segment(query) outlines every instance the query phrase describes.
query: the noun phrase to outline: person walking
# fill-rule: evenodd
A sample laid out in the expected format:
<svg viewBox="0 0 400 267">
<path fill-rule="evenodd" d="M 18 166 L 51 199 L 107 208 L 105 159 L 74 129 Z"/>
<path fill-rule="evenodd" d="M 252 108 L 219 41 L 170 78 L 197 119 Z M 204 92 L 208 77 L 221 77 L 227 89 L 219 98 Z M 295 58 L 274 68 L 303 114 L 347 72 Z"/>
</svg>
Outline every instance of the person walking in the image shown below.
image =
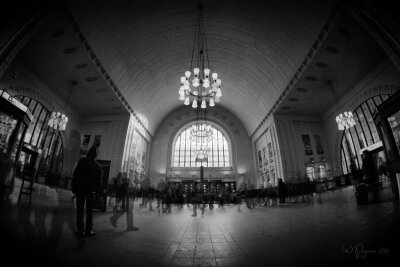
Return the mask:
<svg viewBox="0 0 400 267">
<path fill-rule="evenodd" d="M 74 171 L 72 181 L 72 191 L 76 198 L 76 210 L 77 236 L 93 236 L 96 234 L 93 230 L 93 211 L 92 211 L 95 194 L 101 185 L 101 180 L 102 172 L 101 165 L 96 160 L 98 153 L 98 147 L 91 147 L 88 152 L 86 158 L 80 159 Z M 85 225 L 83 215 L 85 207 L 86 205 L 86 218 Z"/>
<path fill-rule="evenodd" d="M 285 203 L 286 191 L 286 186 L 285 184 L 281 178 L 279 178 L 278 181 L 278 189 L 279 199 L 279 203 L 281 204 Z"/>
</svg>

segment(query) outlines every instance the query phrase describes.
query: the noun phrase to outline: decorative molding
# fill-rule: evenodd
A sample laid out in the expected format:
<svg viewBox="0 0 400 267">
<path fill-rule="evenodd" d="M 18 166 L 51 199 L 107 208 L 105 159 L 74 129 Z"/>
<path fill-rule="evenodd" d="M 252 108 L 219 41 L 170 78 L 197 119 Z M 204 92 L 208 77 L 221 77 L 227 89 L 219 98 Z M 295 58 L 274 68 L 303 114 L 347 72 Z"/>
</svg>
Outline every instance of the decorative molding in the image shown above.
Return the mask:
<svg viewBox="0 0 400 267">
<path fill-rule="evenodd" d="M 385 11 L 381 9 L 375 8 L 369 8 L 364 5 L 358 5 L 347 3 L 346 8 L 347 13 L 362 26 L 363 26 L 381 47 L 385 52 L 399 71 L 400 71 L 400 25 L 397 20 L 393 18 Z"/>
<path fill-rule="evenodd" d="M 165 126 L 166 127 L 163 131 L 163 135 L 165 135 L 169 133 L 169 131 L 173 129 L 176 123 L 180 125 L 182 120 L 187 122 L 187 120 L 182 118 L 184 117 L 183 116 L 189 117 L 191 114 L 191 120 L 195 120 L 196 118 L 196 110 L 192 109 L 189 111 L 181 112 L 183 111 L 176 112 L 177 114 L 172 114 L 173 119 L 168 122 Z M 218 115 L 220 115 L 221 119 L 220 123 L 222 123 L 227 126 L 226 127 L 231 129 L 231 131 L 237 135 L 240 135 L 241 131 L 239 130 L 237 126 L 229 117 L 229 115 L 223 114 L 217 112 L 213 112 L 213 116 L 210 121 L 213 121 L 213 118 L 218 118 Z"/>
<path fill-rule="evenodd" d="M 250 136 L 251 140 L 257 132 L 261 129 L 264 124 L 268 119 L 275 111 L 280 104 L 294 87 L 294 86 L 300 78 L 301 76 L 309 65 L 316 53 L 320 48 L 323 42 L 332 28 L 334 24 L 340 13 L 341 9 L 337 5 L 334 10 L 323 27 L 321 31 L 316 40 L 312 46 L 306 57 L 301 64 L 288 84 L 275 103 L 265 116 L 261 122 L 253 132 Z"/>
<path fill-rule="evenodd" d="M 135 118 L 148 135 L 152 138 L 152 135 L 146 126 L 141 120 L 138 115 L 133 109 L 114 82 L 113 81 L 96 55 L 88 42 L 85 37 L 68 8 L 64 6 L 63 10 L 73 27 L 75 32 L 77 35 L 81 44 L 100 73 L 114 93 L 125 107 Z"/>
</svg>

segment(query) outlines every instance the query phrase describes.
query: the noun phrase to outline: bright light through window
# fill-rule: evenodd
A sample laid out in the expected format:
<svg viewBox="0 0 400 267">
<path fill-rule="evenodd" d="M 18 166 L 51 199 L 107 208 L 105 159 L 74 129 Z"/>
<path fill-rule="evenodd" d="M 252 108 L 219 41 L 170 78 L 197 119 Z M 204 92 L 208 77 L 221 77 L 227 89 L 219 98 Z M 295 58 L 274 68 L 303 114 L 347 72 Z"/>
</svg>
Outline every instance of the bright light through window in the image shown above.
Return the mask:
<svg viewBox="0 0 400 267">
<path fill-rule="evenodd" d="M 188 127 L 182 132 L 173 145 L 173 154 L 172 167 L 198 167 L 202 166 L 207 167 L 230 167 L 230 153 L 228 144 L 227 140 L 224 135 L 218 130 L 211 126 L 212 136 L 212 140 L 208 143 L 210 150 L 207 161 L 199 162 L 198 160 L 196 163 L 196 156 L 192 146 L 190 131 L 192 129 Z"/>
</svg>

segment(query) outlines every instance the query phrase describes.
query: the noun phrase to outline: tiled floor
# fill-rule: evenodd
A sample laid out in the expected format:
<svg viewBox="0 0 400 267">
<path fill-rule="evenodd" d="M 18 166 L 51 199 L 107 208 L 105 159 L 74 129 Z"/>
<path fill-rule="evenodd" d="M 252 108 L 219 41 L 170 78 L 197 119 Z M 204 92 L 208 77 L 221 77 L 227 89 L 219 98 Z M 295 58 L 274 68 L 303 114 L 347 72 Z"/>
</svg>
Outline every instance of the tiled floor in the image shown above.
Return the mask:
<svg viewBox="0 0 400 267">
<path fill-rule="evenodd" d="M 179 209 L 175 206 L 169 214 L 160 212 L 153 203 L 153 210 L 139 206 L 140 202 L 135 202 L 131 211 L 114 213 L 111 208 L 105 212 L 95 212 L 94 227 L 97 236 L 86 238 L 78 238 L 74 236 L 75 226 L 74 204 L 71 200 L 71 191 L 58 191 L 41 185 L 34 194 L 31 207 L 27 206 L 27 199 L 20 205 L 16 204 L 18 190 L 11 196 L 10 200 L 1 202 L 1 251 L 2 259 L 11 258 L 14 266 L 22 263 L 57 266 L 173 266 L 335 266 L 346 264 L 365 266 L 377 264 L 383 265 L 393 258 L 397 261 L 399 238 L 397 230 L 400 226 L 400 210 L 398 201 L 393 201 L 388 188 L 380 203 L 357 206 L 352 187 L 322 194 L 322 204 L 311 198 L 309 202 L 288 202 L 281 206 L 267 207 L 258 207 L 250 211 L 246 206 L 227 205 L 209 210 L 207 207 L 203 216 L 200 210 L 197 217 L 192 217 L 193 209 L 186 207 Z"/>
</svg>

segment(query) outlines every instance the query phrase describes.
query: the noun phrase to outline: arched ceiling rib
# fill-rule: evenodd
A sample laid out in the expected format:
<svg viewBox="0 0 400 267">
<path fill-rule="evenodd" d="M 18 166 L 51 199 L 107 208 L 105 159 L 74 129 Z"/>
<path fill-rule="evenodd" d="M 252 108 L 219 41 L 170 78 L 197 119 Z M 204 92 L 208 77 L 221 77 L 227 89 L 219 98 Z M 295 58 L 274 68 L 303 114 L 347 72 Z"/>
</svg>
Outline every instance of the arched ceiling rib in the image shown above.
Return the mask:
<svg viewBox="0 0 400 267">
<path fill-rule="evenodd" d="M 229 1 L 203 1 L 205 22 L 210 63 L 212 70 L 218 72 L 222 80 L 223 97 L 219 104 L 233 113 L 242 121 L 249 133 L 253 132 L 280 95 L 305 57 L 334 7 L 336 1 Z M 179 81 L 185 70 L 189 68 L 194 34 L 194 23 L 197 13 L 197 1 L 179 0 L 170 1 L 137 1 L 121 3 L 117 1 L 71 2 L 69 7 L 77 22 L 98 57 L 115 83 L 137 113 L 144 115 L 148 119 L 150 132 L 154 133 L 164 116 L 182 104 L 178 99 L 178 91 Z"/>
</svg>

